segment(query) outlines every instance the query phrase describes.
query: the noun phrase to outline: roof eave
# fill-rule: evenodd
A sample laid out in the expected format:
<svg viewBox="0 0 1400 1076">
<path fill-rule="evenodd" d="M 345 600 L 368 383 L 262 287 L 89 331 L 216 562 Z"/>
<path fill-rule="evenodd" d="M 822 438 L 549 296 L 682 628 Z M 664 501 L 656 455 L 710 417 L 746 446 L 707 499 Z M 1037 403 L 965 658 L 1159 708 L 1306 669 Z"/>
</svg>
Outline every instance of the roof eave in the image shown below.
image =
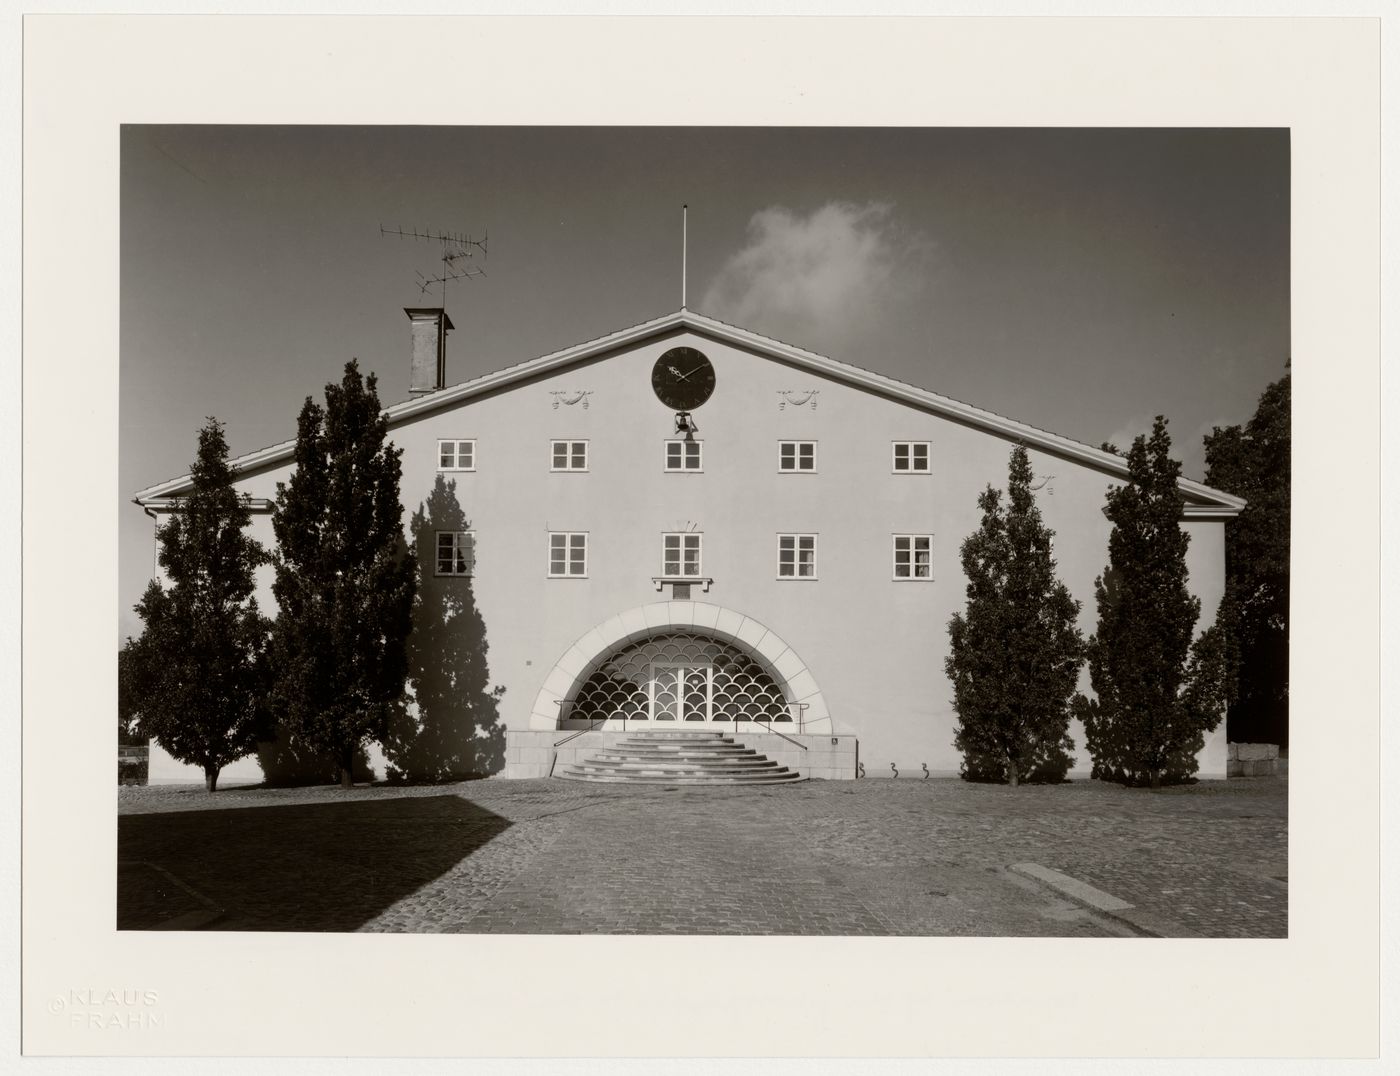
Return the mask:
<svg viewBox="0 0 1400 1076">
<path fill-rule="evenodd" d="M 390 425 L 470 399 L 475 396 L 678 329 L 692 329 L 719 340 L 763 352 L 845 382 L 910 402 L 1036 447 L 1127 477 L 1126 458 L 903 382 L 683 309 L 447 388 L 385 407 L 382 413 Z M 1198 513 L 1188 518 L 1231 518 L 1244 508 L 1245 501 L 1197 482 L 1180 478 L 1178 485 L 1184 495 L 1207 503 L 1189 506 Z M 228 461 L 235 474 L 283 461 L 294 453 L 295 440 L 288 440 Z M 184 491 L 190 482 L 189 474 L 147 488 L 134 495 L 138 504 Z"/>
<path fill-rule="evenodd" d="M 133 498 L 133 502 L 146 509 L 157 512 L 167 512 L 177 510 L 184 502 L 184 497 L 154 496 L 144 496 L 138 495 Z M 267 498 L 257 498 L 245 496 L 243 501 L 250 511 L 260 514 L 269 513 L 273 510 L 274 502 Z"/>
</svg>

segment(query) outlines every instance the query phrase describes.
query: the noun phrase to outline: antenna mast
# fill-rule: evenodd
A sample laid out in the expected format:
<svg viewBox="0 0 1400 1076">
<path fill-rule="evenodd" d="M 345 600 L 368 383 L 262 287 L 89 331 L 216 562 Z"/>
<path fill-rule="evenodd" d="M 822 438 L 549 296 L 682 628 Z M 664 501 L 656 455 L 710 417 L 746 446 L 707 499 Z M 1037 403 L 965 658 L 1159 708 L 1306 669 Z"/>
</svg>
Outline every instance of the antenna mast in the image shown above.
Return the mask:
<svg viewBox="0 0 1400 1076">
<path fill-rule="evenodd" d="M 686 284 L 687 262 L 687 225 L 688 205 L 683 203 L 682 270 L 682 285 L 681 310 L 686 310 Z"/>
<path fill-rule="evenodd" d="M 405 229 L 400 226 L 390 229 L 380 224 L 380 236 L 391 236 L 436 242 L 441 244 L 443 252 L 440 259 L 444 267 L 441 275 L 426 277 L 420 271 L 416 282 L 423 293 L 427 294 L 434 285 L 439 285 L 441 290 L 441 304 L 445 309 L 445 291 L 447 282 L 468 279 L 486 275 L 484 268 L 473 266 L 460 268 L 457 264 L 460 260 L 473 258 L 478 250 L 485 261 L 489 235 L 484 232 L 481 240 L 464 233 L 413 228 Z"/>
</svg>

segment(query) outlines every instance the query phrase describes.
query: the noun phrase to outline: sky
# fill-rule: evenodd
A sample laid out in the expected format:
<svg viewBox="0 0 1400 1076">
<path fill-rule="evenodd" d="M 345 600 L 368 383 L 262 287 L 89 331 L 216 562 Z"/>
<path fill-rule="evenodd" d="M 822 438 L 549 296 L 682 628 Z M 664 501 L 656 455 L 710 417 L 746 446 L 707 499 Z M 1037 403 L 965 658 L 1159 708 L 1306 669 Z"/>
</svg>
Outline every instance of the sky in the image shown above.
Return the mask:
<svg viewBox="0 0 1400 1076">
<path fill-rule="evenodd" d="M 1164 413 L 1186 477 L 1204 477 L 1202 438 L 1214 427 L 1247 422 L 1264 387 L 1284 374 L 1289 346 L 1289 141 L 1286 129 L 678 128 L 123 126 L 120 194 L 119 639 L 141 630 L 132 608 L 152 573 L 152 523 L 130 499 L 137 490 L 187 472 L 206 416 L 221 420 L 233 456 L 291 438 L 305 397 L 319 398 L 352 356 L 378 375 L 385 405 L 407 398 L 409 339 L 405 306 L 439 305 L 441 292 L 421 293 L 417 279 L 441 272 L 436 244 L 381 235 L 381 227 L 465 233 L 486 240 L 477 277 L 447 284 L 446 308 L 457 328 L 448 341 L 447 383 L 455 383 L 674 311 L 682 305 L 681 205 L 689 204 L 685 304 L 691 309 L 1090 444 L 1127 444 Z"/>
</svg>

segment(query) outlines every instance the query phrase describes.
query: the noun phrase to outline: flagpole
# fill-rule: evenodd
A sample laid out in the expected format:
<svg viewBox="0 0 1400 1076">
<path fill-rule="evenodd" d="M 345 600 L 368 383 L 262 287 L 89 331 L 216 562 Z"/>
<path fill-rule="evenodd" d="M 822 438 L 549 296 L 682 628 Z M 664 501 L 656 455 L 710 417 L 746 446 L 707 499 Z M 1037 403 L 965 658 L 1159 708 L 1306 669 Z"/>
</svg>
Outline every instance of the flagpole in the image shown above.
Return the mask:
<svg viewBox="0 0 1400 1076">
<path fill-rule="evenodd" d="M 686 283 L 687 239 L 687 221 L 688 205 L 683 204 L 683 223 L 682 262 L 682 284 L 681 309 L 686 310 Z"/>
</svg>

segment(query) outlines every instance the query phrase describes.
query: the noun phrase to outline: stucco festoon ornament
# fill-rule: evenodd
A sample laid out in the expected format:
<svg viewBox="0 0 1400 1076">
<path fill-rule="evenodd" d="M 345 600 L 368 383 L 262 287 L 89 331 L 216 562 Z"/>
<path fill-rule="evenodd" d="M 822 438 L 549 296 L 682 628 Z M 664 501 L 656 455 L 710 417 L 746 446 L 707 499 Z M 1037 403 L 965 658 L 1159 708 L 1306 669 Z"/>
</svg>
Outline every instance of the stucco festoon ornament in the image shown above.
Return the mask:
<svg viewBox="0 0 1400 1076">
<path fill-rule="evenodd" d="M 553 398 L 551 407 L 557 411 L 561 403 L 567 406 L 571 406 L 582 403 L 583 409 L 588 409 L 589 405 L 588 397 L 593 394 L 593 390 L 581 390 L 573 393 L 563 390 L 552 390 L 550 394 Z"/>
<path fill-rule="evenodd" d="M 817 406 L 817 398 L 820 390 L 813 389 L 805 391 L 779 390 L 778 394 L 780 398 L 778 406 L 781 412 L 790 404 L 796 408 L 810 405 L 811 409 L 815 410 Z"/>
</svg>

